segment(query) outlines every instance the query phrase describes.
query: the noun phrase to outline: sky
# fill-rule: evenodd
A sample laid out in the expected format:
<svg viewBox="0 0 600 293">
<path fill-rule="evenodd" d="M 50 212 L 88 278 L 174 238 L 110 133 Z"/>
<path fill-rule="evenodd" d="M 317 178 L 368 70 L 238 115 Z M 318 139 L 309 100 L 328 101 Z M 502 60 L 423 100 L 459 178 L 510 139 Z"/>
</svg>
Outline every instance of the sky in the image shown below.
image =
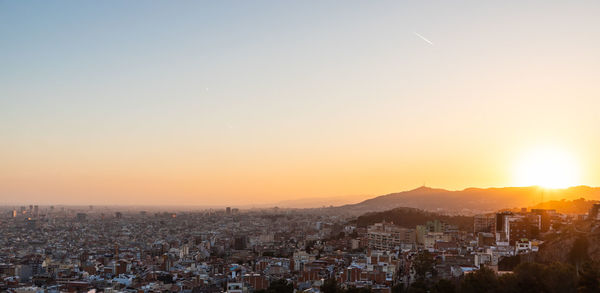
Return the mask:
<svg viewBox="0 0 600 293">
<path fill-rule="evenodd" d="M 515 168 L 526 154 L 549 147 L 566 152 L 580 175 L 572 183 L 600 187 L 600 1 L 8 1 L 0 0 L 0 204 L 248 205 L 306 198 L 345 198 L 356 200 L 424 185 L 450 189 L 518 185 Z"/>
</svg>

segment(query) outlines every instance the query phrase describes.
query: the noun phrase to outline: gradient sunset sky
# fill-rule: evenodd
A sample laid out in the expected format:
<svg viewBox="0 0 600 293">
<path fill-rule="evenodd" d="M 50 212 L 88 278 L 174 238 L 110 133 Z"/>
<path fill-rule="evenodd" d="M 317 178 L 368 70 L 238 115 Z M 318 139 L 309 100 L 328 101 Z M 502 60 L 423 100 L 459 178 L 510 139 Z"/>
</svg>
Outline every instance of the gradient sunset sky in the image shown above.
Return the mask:
<svg viewBox="0 0 600 293">
<path fill-rule="evenodd" d="M 339 1 L 0 1 L 0 204 L 143 204 L 244 205 L 314 197 L 366 197 L 410 189 L 423 185 L 452 189 L 517 185 L 514 168 L 524 153 L 548 146 L 569 152 L 579 171 L 576 184 L 600 186 L 600 1 Z"/>
</svg>

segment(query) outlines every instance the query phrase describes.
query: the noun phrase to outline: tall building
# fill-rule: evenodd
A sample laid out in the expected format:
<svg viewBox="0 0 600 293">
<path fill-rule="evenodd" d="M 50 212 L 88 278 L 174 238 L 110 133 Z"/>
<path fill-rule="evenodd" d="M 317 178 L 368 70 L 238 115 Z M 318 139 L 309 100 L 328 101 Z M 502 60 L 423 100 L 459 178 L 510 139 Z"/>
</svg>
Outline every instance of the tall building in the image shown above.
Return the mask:
<svg viewBox="0 0 600 293">
<path fill-rule="evenodd" d="M 588 219 L 594 220 L 598 220 L 599 218 L 598 219 L 600 208 L 600 203 L 597 203 L 593 204 L 588 213 Z"/>
<path fill-rule="evenodd" d="M 541 218 L 540 232 L 546 232 L 550 230 L 552 215 L 556 214 L 556 210 L 550 209 L 552 210 L 542 209 L 531 209 L 531 213 L 534 214 L 539 215 Z"/>
<path fill-rule="evenodd" d="M 533 214 L 529 214 L 522 217 L 516 218 L 509 218 L 508 242 L 513 246 L 517 240 L 526 239 L 530 240 L 538 237 L 540 232 L 542 223 L 541 216 Z"/>
<path fill-rule="evenodd" d="M 437 220 L 429 221 L 426 224 L 426 225 L 428 232 L 433 232 L 438 233 L 445 232 L 447 227 L 447 224 L 443 222 L 436 219 Z"/>
<path fill-rule="evenodd" d="M 524 238 L 529 239 L 534 239 L 538 237 L 539 233 L 542 229 L 542 215 L 533 213 L 521 214 L 514 214 L 510 212 L 504 212 L 496 214 L 496 235 L 497 241 L 508 241 L 512 246 L 516 241 Z"/>
<path fill-rule="evenodd" d="M 494 214 L 481 214 L 479 215 L 475 215 L 474 218 L 474 233 L 482 232 L 495 233 L 496 229 L 496 215 Z"/>
<path fill-rule="evenodd" d="M 513 212 L 506 211 L 504 212 L 496 213 L 495 225 L 496 225 L 495 229 L 496 233 L 496 240 L 499 241 L 506 241 L 508 237 L 508 231 L 507 220 L 508 218 L 513 216 Z"/>
</svg>

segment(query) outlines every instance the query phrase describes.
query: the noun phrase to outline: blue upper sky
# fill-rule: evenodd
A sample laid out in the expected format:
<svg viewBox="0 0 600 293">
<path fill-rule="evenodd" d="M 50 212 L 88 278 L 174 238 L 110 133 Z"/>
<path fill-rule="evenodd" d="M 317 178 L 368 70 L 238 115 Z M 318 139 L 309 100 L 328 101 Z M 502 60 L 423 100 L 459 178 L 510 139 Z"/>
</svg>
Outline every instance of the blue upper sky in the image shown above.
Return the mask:
<svg viewBox="0 0 600 293">
<path fill-rule="evenodd" d="M 291 197 L 382 193 L 420 185 L 423 181 L 438 187 L 497 186 L 513 184 L 509 162 L 522 151 L 538 145 L 560 146 L 581 159 L 582 183 L 597 185 L 598 148 L 600 52 L 600 1 L 553 2 L 543 1 L 423 1 L 0 1 L 0 162 L 0 198 L 10 203 L 14 194 L 40 201 L 45 193 L 69 202 L 80 193 L 119 195 L 148 193 L 144 186 L 159 194 L 183 194 L 182 203 L 195 195 L 199 203 L 210 203 L 215 193 L 232 202 L 244 191 L 265 202 L 280 193 Z"/>
</svg>

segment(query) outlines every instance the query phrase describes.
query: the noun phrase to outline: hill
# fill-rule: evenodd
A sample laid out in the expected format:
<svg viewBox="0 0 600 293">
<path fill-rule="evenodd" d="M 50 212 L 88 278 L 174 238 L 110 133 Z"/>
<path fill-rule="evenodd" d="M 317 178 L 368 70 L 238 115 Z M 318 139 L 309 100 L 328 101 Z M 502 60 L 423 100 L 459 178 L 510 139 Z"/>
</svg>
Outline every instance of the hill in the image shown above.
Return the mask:
<svg viewBox="0 0 600 293">
<path fill-rule="evenodd" d="M 558 213 L 567 214 L 584 214 L 589 211 L 593 204 L 598 203 L 598 200 L 587 200 L 583 198 L 580 198 L 575 200 L 556 200 L 544 202 L 531 207 L 533 209 L 555 209 Z"/>
<path fill-rule="evenodd" d="M 566 226 L 552 234 L 548 235 L 544 238 L 545 242 L 540 246 L 540 250 L 535 256 L 535 260 L 541 262 L 548 263 L 557 262 L 576 262 L 578 258 L 581 261 L 591 260 L 596 262 L 600 261 L 600 222 L 596 221 L 585 220 L 583 221 L 575 221 L 572 225 Z"/>
<path fill-rule="evenodd" d="M 411 207 L 440 213 L 472 215 L 478 213 L 495 211 L 506 208 L 516 208 L 533 206 L 540 202 L 563 199 L 568 200 L 583 198 L 594 200 L 600 199 L 600 188 L 580 186 L 563 189 L 547 189 L 535 186 L 529 187 L 481 188 L 471 188 L 455 191 L 425 187 L 420 187 L 413 190 L 379 196 L 359 203 L 346 205 L 335 208 L 347 213 L 356 214 L 362 214 L 366 212 L 376 212 L 388 210 L 399 207 Z"/>
<path fill-rule="evenodd" d="M 397 225 L 407 228 L 415 228 L 416 225 L 424 224 L 428 221 L 439 220 L 452 225 L 458 226 L 460 230 L 469 231 L 473 230 L 473 217 L 467 216 L 452 216 L 442 215 L 413 208 L 402 207 L 382 212 L 374 212 L 365 214 L 360 216 L 355 220 L 358 227 L 363 227 L 384 221 L 388 222 L 392 222 Z"/>
</svg>

